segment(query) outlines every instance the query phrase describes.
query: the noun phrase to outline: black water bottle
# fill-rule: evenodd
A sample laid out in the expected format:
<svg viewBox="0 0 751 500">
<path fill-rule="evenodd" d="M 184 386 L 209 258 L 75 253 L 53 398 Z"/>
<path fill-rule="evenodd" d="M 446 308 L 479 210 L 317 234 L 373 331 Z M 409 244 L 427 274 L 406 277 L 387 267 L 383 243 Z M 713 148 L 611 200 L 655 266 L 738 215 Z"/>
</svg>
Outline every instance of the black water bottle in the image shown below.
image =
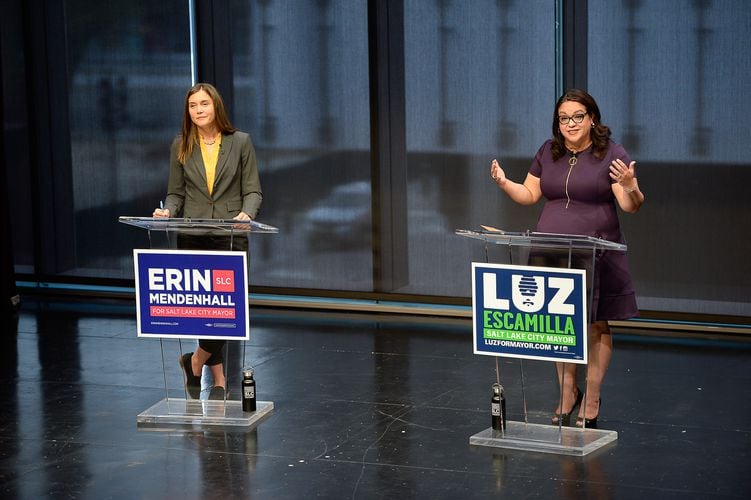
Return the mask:
<svg viewBox="0 0 751 500">
<path fill-rule="evenodd" d="M 254 372 L 252 368 L 247 368 L 243 370 L 242 393 L 242 408 L 243 412 L 252 412 L 256 411 L 256 383 L 253 377 Z"/>
<path fill-rule="evenodd" d="M 492 429 L 496 431 L 505 431 L 506 427 L 506 416 L 505 399 L 503 387 L 499 383 L 494 383 L 492 387 L 491 411 L 492 421 Z"/>
</svg>

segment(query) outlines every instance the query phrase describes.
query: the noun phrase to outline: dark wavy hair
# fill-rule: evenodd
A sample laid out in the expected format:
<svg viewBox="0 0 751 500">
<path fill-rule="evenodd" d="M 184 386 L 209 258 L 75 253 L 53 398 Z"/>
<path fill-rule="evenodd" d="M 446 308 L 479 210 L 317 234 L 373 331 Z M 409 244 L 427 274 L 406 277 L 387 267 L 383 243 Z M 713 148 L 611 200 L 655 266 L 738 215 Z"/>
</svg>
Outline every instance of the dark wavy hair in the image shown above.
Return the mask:
<svg viewBox="0 0 751 500">
<path fill-rule="evenodd" d="M 189 100 L 191 96 L 202 90 L 206 92 L 212 100 L 214 106 L 215 120 L 215 124 L 219 132 L 223 134 L 233 133 L 237 130 L 231 123 L 229 119 L 222 99 L 218 91 L 213 85 L 206 83 L 198 83 L 189 89 L 185 97 L 183 119 L 181 133 L 181 140 L 179 145 L 177 158 L 180 163 L 184 165 L 186 159 L 191 156 L 195 145 L 198 144 L 198 132 L 197 127 L 191 120 L 189 108 Z"/>
<path fill-rule="evenodd" d="M 609 147 L 611 133 L 611 129 L 607 126 L 601 123 L 601 117 L 598 105 L 593 97 L 583 90 L 577 89 L 569 89 L 560 97 L 556 104 L 553 116 L 552 130 L 553 136 L 553 143 L 551 149 L 554 161 L 565 155 L 567 150 L 560 128 L 558 114 L 559 109 L 562 104 L 569 101 L 577 102 L 584 105 L 587 113 L 593 121 L 593 127 L 591 131 L 591 135 L 593 154 L 596 158 L 600 159 L 604 158 L 605 154 Z"/>
</svg>

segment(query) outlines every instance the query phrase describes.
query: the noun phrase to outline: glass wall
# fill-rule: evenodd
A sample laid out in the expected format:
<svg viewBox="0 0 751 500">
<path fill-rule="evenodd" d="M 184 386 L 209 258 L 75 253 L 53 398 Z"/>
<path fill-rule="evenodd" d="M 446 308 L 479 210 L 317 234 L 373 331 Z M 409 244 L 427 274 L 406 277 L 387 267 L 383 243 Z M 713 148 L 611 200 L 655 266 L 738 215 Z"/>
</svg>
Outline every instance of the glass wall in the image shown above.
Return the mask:
<svg viewBox="0 0 751 500">
<path fill-rule="evenodd" d="M 250 133 L 256 147 L 264 199 L 258 220 L 279 227 L 279 235 L 260 235 L 252 240 L 251 267 L 253 284 L 280 287 L 372 291 L 370 146 L 367 2 L 363 0 L 281 1 L 254 0 L 232 2 L 234 87 L 235 103 L 233 113 L 236 126 Z"/>
<path fill-rule="evenodd" d="M 641 309 L 743 315 L 751 315 L 751 237 L 751 199 L 745 191 L 751 180 L 748 139 L 751 126 L 751 102 L 748 98 L 748 77 L 751 72 L 751 58 L 748 48 L 751 41 L 751 10 L 743 0 L 712 0 L 689 2 L 676 0 L 657 2 L 589 2 L 588 87 L 599 103 L 605 121 L 614 131 L 614 139 L 623 144 L 637 162 L 638 176 L 648 201 L 637 215 L 621 216 L 627 235 Z"/>
<path fill-rule="evenodd" d="M 466 297 L 470 295 L 470 261 L 484 258 L 477 243 L 453 234 L 456 228 L 479 229 L 481 224 L 516 231 L 533 229 L 539 208 L 518 207 L 495 187 L 489 176 L 491 159 L 498 158 L 512 179 L 522 181 L 536 151 L 549 134 L 549 118 L 555 98 L 555 10 L 552 2 L 473 1 L 469 10 L 465 2 L 409 0 L 405 2 L 405 62 L 409 237 L 409 280 L 399 292 Z"/>
<path fill-rule="evenodd" d="M 67 37 L 71 172 L 74 233 L 69 244 L 74 247 L 74 263 L 69 269 L 60 269 L 60 273 L 78 276 L 132 278 L 132 247 L 147 245 L 142 234 L 117 223 L 118 215 L 150 216 L 166 191 L 170 142 L 180 129 L 185 91 L 191 84 L 191 66 L 188 3 L 183 0 L 168 0 L 157 2 L 142 0 L 108 3 L 95 0 L 66 0 L 65 17 Z"/>
<path fill-rule="evenodd" d="M 476 242 L 454 235 L 455 229 L 490 225 L 517 232 L 534 228 L 541 206 L 523 207 L 510 202 L 489 179 L 489 162 L 497 157 L 513 180 L 522 180 L 537 149 L 550 135 L 550 115 L 557 98 L 557 27 L 573 25 L 556 16 L 558 11 L 576 15 L 575 32 L 563 34 L 564 47 L 579 50 L 564 75 L 572 75 L 598 99 L 605 121 L 635 159 L 647 202 L 637 215 L 622 214 L 641 309 L 751 316 L 750 199 L 743 190 L 751 183 L 747 138 L 751 111 L 745 84 L 751 75 L 750 37 L 751 11 L 742 0 L 587 2 L 587 10 L 573 10 L 573 0 L 523 2 L 518 0 L 415 0 L 375 2 L 364 0 L 233 0 L 228 3 L 198 3 L 205 18 L 195 25 L 202 50 L 195 62 L 212 67 L 221 83 L 233 82 L 230 111 L 235 125 L 250 134 L 256 146 L 264 195 L 259 220 L 280 228 L 280 233 L 252 238 L 251 285 L 295 294 L 311 288 L 328 292 L 376 292 L 419 300 L 466 301 L 470 293 L 470 261 L 485 259 Z M 145 233 L 116 222 L 119 215 L 149 215 L 166 192 L 170 140 L 179 132 L 184 94 L 191 83 L 190 17 L 188 0 L 109 2 L 78 0 L 53 2 L 9 0 L 0 19 L 4 140 L 17 272 L 22 280 L 117 283 L 133 279 L 131 248 L 149 246 Z M 230 29 L 231 54 L 211 49 L 212 34 Z"/>
</svg>

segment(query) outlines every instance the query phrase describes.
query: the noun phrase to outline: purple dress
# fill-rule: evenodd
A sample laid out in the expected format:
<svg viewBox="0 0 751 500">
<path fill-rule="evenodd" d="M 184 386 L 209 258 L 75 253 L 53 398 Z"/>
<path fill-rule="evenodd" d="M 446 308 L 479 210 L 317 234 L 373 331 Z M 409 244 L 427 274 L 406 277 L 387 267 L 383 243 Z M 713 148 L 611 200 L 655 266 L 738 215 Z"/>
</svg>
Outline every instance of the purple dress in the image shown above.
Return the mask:
<svg viewBox="0 0 751 500">
<path fill-rule="evenodd" d="M 539 149 L 529 169 L 530 174 L 540 179 L 541 191 L 546 200 L 537 225 L 538 232 L 592 236 L 619 243 L 626 243 L 619 226 L 615 197 L 610 186 L 614 182 L 609 175 L 609 166 L 614 159 L 619 158 L 628 165 L 631 161 L 625 149 L 612 141 L 603 159 L 599 160 L 593 156 L 591 148 L 577 154 L 577 163 L 572 168 L 569 164 L 570 152 L 554 162 L 551 151 L 552 140 L 548 140 Z M 625 252 L 605 251 L 597 256 L 595 265 L 594 288 L 592 299 L 592 321 L 621 320 L 636 316 L 638 312 L 634 289 Z"/>
</svg>

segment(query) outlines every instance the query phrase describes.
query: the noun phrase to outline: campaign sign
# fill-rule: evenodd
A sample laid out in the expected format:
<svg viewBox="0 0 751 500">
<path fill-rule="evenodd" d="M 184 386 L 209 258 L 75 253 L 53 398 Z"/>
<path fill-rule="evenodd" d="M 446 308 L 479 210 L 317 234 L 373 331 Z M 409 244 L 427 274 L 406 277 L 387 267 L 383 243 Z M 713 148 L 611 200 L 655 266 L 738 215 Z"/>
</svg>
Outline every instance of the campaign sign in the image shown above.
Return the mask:
<svg viewBox="0 0 751 500">
<path fill-rule="evenodd" d="M 474 354 L 568 362 L 587 364 L 587 319 L 585 271 L 580 269 L 566 269 L 542 267 L 472 263 L 473 313 Z"/>
<path fill-rule="evenodd" d="M 249 312 L 247 296 L 247 257 L 246 252 L 181 250 L 143 250 L 135 249 L 134 253 L 138 337 L 236 339 L 249 339 Z"/>
</svg>

